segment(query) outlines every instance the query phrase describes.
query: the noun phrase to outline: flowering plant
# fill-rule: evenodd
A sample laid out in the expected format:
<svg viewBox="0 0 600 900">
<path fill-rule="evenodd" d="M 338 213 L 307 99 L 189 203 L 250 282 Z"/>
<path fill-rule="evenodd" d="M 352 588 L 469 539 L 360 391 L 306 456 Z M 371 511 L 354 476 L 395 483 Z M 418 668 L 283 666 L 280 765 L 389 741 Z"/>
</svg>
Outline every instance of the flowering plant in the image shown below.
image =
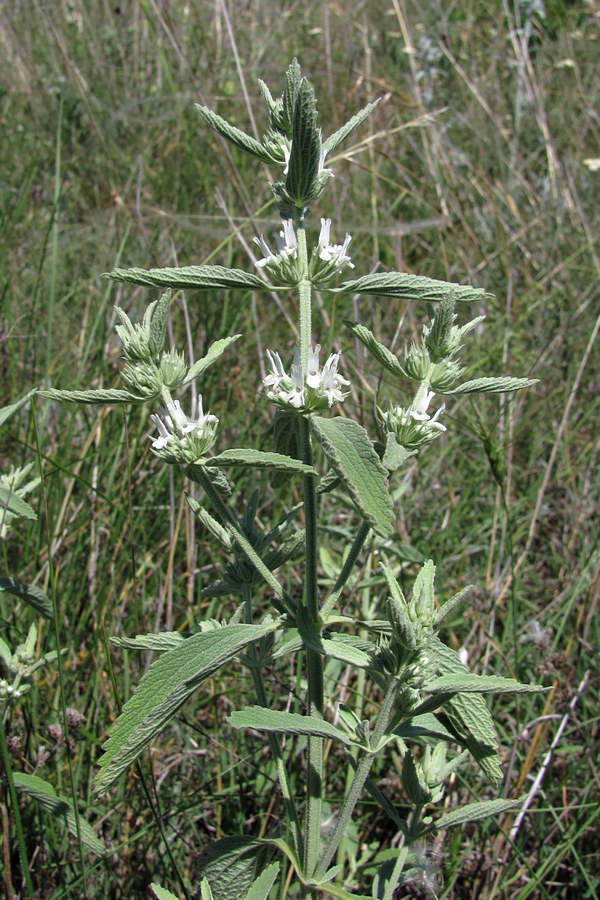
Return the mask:
<svg viewBox="0 0 600 900">
<path fill-rule="evenodd" d="M 377 863 L 372 896 L 387 898 L 420 867 L 427 838 L 441 829 L 512 809 L 520 800 L 485 800 L 439 815 L 445 780 L 470 755 L 493 783 L 501 780 L 494 722 L 484 700 L 484 694 L 541 690 L 508 678 L 473 675 L 437 634 L 446 615 L 469 596 L 467 587 L 441 605 L 435 600 L 433 560 L 424 562 L 407 597 L 385 555 L 396 530 L 396 513 L 390 487 L 394 473 L 446 431 L 444 404 L 435 397 L 520 390 L 532 383 L 529 379 L 493 376 L 466 380 L 458 358 L 463 339 L 483 320 L 479 316 L 457 326 L 458 310 L 486 297 L 482 290 L 397 271 L 379 272 L 344 280 L 354 265 L 348 253 L 350 234 L 338 245 L 331 243 L 331 219 L 321 219 L 321 231 L 311 246 L 306 217 L 334 174 L 324 161 L 378 106 L 371 102 L 327 139 L 322 138 L 313 90 L 295 60 L 287 70 L 283 93 L 278 99 L 260 82 L 270 124 L 259 142 L 205 107 L 198 107 L 204 122 L 224 138 L 282 173 L 270 186 L 282 220 L 274 252 L 263 236 L 254 238 L 263 255 L 256 264 L 258 273 L 217 266 L 116 270 L 108 276 L 117 281 L 168 289 L 135 326 L 121 309 L 117 331 L 123 344 L 125 390 L 74 392 L 52 389 L 47 396 L 76 403 L 161 403 L 165 411 L 150 416 L 159 434 L 151 438 L 153 453 L 201 486 L 204 498 L 189 501 L 194 512 L 230 558 L 205 592 L 241 598 L 242 604 L 228 621 L 203 623 L 190 637 L 169 633 L 118 640 L 120 645 L 162 651 L 124 707 L 105 745 L 96 787 L 109 790 L 200 685 L 220 667 L 235 662 L 250 669 L 258 703 L 228 715 L 231 727 L 264 733 L 276 766 L 281 802 L 285 811 L 284 832 L 246 845 L 248 898 L 266 898 L 279 877 L 288 878 L 290 867 L 301 895 L 356 896 L 356 875 L 340 847 L 363 789 L 367 788 L 389 817 L 396 835 L 393 854 Z M 237 448 L 213 453 L 219 419 L 203 410 L 202 396 L 189 418 L 174 395 L 218 361 L 239 335 L 220 338 L 202 359 L 189 365 L 175 348 L 165 349 L 170 293 L 174 288 L 215 293 L 222 290 L 297 292 L 299 337 L 289 371 L 278 351 L 267 349 L 269 371 L 263 381 L 263 395 L 274 407 L 274 451 Z M 329 347 L 321 364 L 321 345 L 312 343 L 312 310 L 315 290 L 425 302 L 430 316 L 419 337 L 398 357 L 359 322 L 346 322 L 347 328 L 391 376 L 394 392 L 408 383 L 413 397 L 408 401 L 395 397 L 387 410 L 379 408 L 374 439 L 349 413 L 349 380 L 338 348 Z M 256 495 L 240 513 L 223 470 L 233 467 L 270 469 L 281 479 L 298 478 L 303 500 L 265 532 L 256 524 Z M 335 486 L 345 493 L 358 523 L 333 584 L 322 577 L 318 561 L 319 498 Z M 372 544 L 380 550 L 380 578 L 384 588 L 375 618 L 364 620 L 341 614 L 340 602 L 349 591 L 361 554 Z M 374 703 L 364 716 L 337 705 L 335 693 L 326 693 L 324 670 L 332 659 L 362 674 L 363 698 Z M 294 653 L 301 654 L 307 687 L 300 714 L 290 710 L 268 679 L 269 666 Z M 203 870 L 202 897 L 240 897 L 239 868 L 230 873 L 231 844 L 217 844 Z M 348 759 L 347 791 L 327 832 L 323 827 L 328 785 L 323 742 L 332 741 Z M 374 762 L 393 747 L 402 761 L 403 800 L 386 795 L 369 780 Z M 286 737 L 306 739 L 304 796 L 292 791 Z M 285 567 L 303 552 L 303 584 L 290 593 Z M 266 847 L 274 860 L 267 868 L 257 862 Z M 294 524 L 301 508 L 303 527 Z"/>
</svg>

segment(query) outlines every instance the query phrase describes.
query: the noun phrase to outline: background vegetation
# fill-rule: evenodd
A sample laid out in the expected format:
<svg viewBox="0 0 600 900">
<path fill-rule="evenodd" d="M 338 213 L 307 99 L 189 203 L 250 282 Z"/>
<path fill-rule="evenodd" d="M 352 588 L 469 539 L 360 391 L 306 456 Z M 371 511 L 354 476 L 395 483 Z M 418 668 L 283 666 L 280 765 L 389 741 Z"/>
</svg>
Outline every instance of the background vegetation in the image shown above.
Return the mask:
<svg viewBox="0 0 600 900">
<path fill-rule="evenodd" d="M 426 555 L 436 560 L 441 597 L 470 582 L 476 585 L 475 610 L 450 621 L 452 642 L 479 663 L 477 669 L 553 685 L 546 697 L 503 699 L 495 705 L 506 762 L 505 796 L 519 795 L 543 773 L 530 814 L 511 835 L 512 818 L 450 833 L 431 853 L 429 883 L 413 884 L 406 895 L 452 897 L 597 897 L 598 874 L 598 430 L 598 361 L 591 349 L 598 330 L 598 137 L 598 5 L 594 2 L 501 3 L 380 0 L 277 2 L 20 0 L 0 7 L 2 142 L 0 276 L 2 406 L 37 385 L 70 388 L 115 385 L 118 366 L 113 304 L 138 317 L 154 294 L 105 282 L 98 275 L 117 266 L 228 263 L 251 269 L 251 235 L 273 228 L 265 170 L 208 134 L 192 105 L 197 100 L 247 128 L 260 76 L 278 93 L 286 64 L 296 54 L 316 89 L 326 134 L 375 96 L 384 98 L 372 120 L 340 160 L 326 210 L 338 238 L 351 231 L 353 258 L 443 279 L 469 281 L 496 294 L 471 353 L 480 374 L 498 370 L 541 379 L 537 386 L 504 403 L 497 398 L 452 402 L 448 433 L 408 469 L 398 491 L 398 556 L 408 580 Z M 41 457 L 46 482 L 35 498 L 38 522 L 21 524 L 3 546 L 2 570 L 55 594 L 63 659 L 62 688 L 55 663 L 38 670 L 32 690 L 6 722 L 14 770 L 37 773 L 75 801 L 110 849 L 104 861 L 86 853 L 39 808 L 20 798 L 33 884 L 39 897 L 144 897 L 151 879 L 176 889 L 172 867 L 134 771 L 109 796 L 93 797 L 92 782 L 102 740 L 149 659 L 108 646 L 106 636 L 195 627 L 199 619 L 231 612 L 231 602 L 203 599 L 202 589 L 212 578 L 212 551 L 194 527 L 178 473 L 169 473 L 149 452 L 147 415 L 36 402 L 34 412 L 11 419 L 0 437 L 2 467 Z M 282 809 L 263 774 L 266 747 L 224 727 L 224 714 L 252 696 L 245 676 L 212 681 L 156 744 L 151 760 L 157 803 L 176 863 L 193 885 L 200 851 L 216 836 L 275 833 Z M 281 348 L 290 335 L 275 300 L 187 294 L 177 298 L 172 335 L 196 359 L 213 339 L 239 330 L 245 336 L 202 392 L 224 425 L 223 445 L 269 443 L 269 411 L 256 397 L 264 346 Z M 324 306 L 318 338 L 341 348 L 366 420 L 372 415 L 374 379 L 341 322 L 356 310 Z M 423 310 L 385 299 L 361 300 L 360 319 L 400 347 L 415 332 Z M 390 845 L 394 829 L 365 804 L 348 845 L 358 856 Z M 8 797 L 2 794 L 4 884 L 8 896 L 24 896 Z M 11 644 L 24 640 L 35 613 L 6 594 L 0 598 L 2 637 Z M 295 661 L 273 671 L 274 685 L 301 690 Z M 467 783 L 456 780 L 453 801 L 489 790 L 474 773 Z M 66 741 L 61 724 L 65 706 L 84 717 Z M 39 655 L 55 647 L 54 629 L 40 619 Z M 400 783 L 397 770 L 377 775 L 392 794 Z M 342 699 L 353 690 L 336 669 Z M 332 518 L 332 533 L 350 523 Z"/>
</svg>

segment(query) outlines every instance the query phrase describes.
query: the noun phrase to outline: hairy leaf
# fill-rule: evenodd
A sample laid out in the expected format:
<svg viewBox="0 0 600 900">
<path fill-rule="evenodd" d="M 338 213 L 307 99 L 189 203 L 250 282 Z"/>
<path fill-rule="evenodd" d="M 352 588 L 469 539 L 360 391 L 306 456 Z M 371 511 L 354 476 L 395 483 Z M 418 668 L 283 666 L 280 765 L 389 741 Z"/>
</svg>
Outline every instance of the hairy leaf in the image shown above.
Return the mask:
<svg viewBox="0 0 600 900">
<path fill-rule="evenodd" d="M 3 508 L 16 517 L 34 520 L 38 516 L 30 505 L 12 489 L 4 485 L 0 485 L 0 523 L 2 520 L 2 515 L 1 508 Z"/>
<path fill-rule="evenodd" d="M 457 740 L 468 749 L 489 779 L 496 783 L 501 781 L 502 775 L 497 747 L 498 743 L 493 719 L 482 694 L 456 694 L 444 706 L 442 721 L 447 721 L 456 734 Z M 463 664 L 453 650 L 441 642 L 438 638 L 433 638 L 429 648 L 432 656 L 435 660 L 438 671 L 444 673 L 468 674 L 468 669 Z"/>
<path fill-rule="evenodd" d="M 166 889 L 155 883 L 151 883 L 150 887 L 158 899 L 159 900 L 180 900 L 177 896 L 170 891 Z"/>
<path fill-rule="evenodd" d="M 245 466 L 255 468 L 264 468 L 295 472 L 299 474 L 317 476 L 317 472 L 312 468 L 299 460 L 273 452 L 266 452 L 253 449 L 240 448 L 227 450 L 216 456 L 210 458 L 210 464 L 218 467 L 237 466 Z"/>
<path fill-rule="evenodd" d="M 524 797 L 517 799 L 498 799 L 475 802 L 454 810 L 442 816 L 433 823 L 432 829 L 437 831 L 457 825 L 469 823 L 493 816 L 499 816 L 506 812 L 520 808 L 523 804 Z"/>
<path fill-rule="evenodd" d="M 243 336 L 240 333 L 223 339 L 218 340 L 212 344 L 206 355 L 195 363 L 189 370 L 184 380 L 183 384 L 187 384 L 204 373 L 225 351 L 230 346 Z"/>
<path fill-rule="evenodd" d="M 292 142 L 288 172 L 285 183 L 286 191 L 298 207 L 302 207 L 309 203 L 315 196 L 321 149 L 320 131 L 317 126 L 316 102 L 313 89 L 304 77 L 300 83 L 294 106 L 292 129 Z"/>
<path fill-rule="evenodd" d="M 167 651 L 180 645 L 185 638 L 178 632 L 172 632 L 152 633 L 144 634 L 131 637 L 111 637 L 110 642 L 119 647 L 138 650 Z"/>
<path fill-rule="evenodd" d="M 137 396 L 125 390 L 119 389 L 75 390 L 64 390 L 50 389 L 48 390 L 38 391 L 40 395 L 46 398 L 72 403 L 98 405 L 118 403 L 138 403 L 145 402 L 150 398 Z"/>
<path fill-rule="evenodd" d="M 454 299 L 458 301 L 468 301 L 483 300 L 488 296 L 484 290 L 465 285 L 461 285 L 401 272 L 392 271 L 371 274 L 343 283 L 333 290 L 334 292 L 370 294 L 404 299 L 431 302 L 440 301 L 450 293 L 454 293 Z"/>
<path fill-rule="evenodd" d="M 196 107 L 206 124 L 223 137 L 241 149 L 249 153 L 263 162 L 272 162 L 271 156 L 263 146 L 254 138 L 229 123 L 215 112 L 196 103 Z"/>
<path fill-rule="evenodd" d="M 127 701 L 104 746 L 105 752 L 100 761 L 101 771 L 97 777 L 97 789 L 101 792 L 106 791 L 164 727 L 188 698 L 204 680 L 247 645 L 278 628 L 277 621 L 261 625 L 235 625 L 191 636 L 157 659 L 142 679 L 134 695 Z"/>
<path fill-rule="evenodd" d="M 271 290 L 272 288 L 256 275 L 237 269 L 232 269 L 215 265 L 201 265 L 176 268 L 142 269 L 144 268 L 116 269 L 105 275 L 113 280 L 132 284 L 136 284 L 153 287 L 167 287 L 181 289 L 210 290 L 226 290 L 233 289 L 256 290 Z"/>
<path fill-rule="evenodd" d="M 468 381 L 448 391 L 441 391 L 439 392 L 448 395 L 478 393 L 496 393 L 509 392 L 523 389 L 538 383 L 537 379 L 518 378 L 506 376 L 507 377 L 483 377 Z"/>
<path fill-rule="evenodd" d="M 338 740 L 347 745 L 352 743 L 351 738 L 344 732 L 324 720 L 316 717 L 278 711 L 273 710 L 259 706 L 251 706 L 239 711 L 232 712 L 228 717 L 228 722 L 237 729 L 251 728 L 260 731 L 275 732 L 296 735 L 311 735 Z"/>
<path fill-rule="evenodd" d="M 380 103 L 379 99 L 370 103 L 356 114 L 347 122 L 325 140 L 323 144 L 323 149 L 328 154 L 334 151 L 340 143 L 341 143 L 367 119 Z"/>
<path fill-rule="evenodd" d="M 360 512 L 379 535 L 387 536 L 393 532 L 394 511 L 387 484 L 387 473 L 379 459 L 365 430 L 357 423 L 350 419 L 335 417 L 330 419 L 314 416 L 311 419 L 313 431 L 332 467 L 345 485 Z"/>
<path fill-rule="evenodd" d="M 397 358 L 390 350 L 378 341 L 370 330 L 359 323 L 349 321 L 345 319 L 344 323 L 354 335 L 365 347 L 372 356 L 385 368 L 390 372 L 396 376 L 408 379 L 409 377 Z"/>
<path fill-rule="evenodd" d="M 250 888 L 246 896 L 245 900 L 268 900 L 269 893 L 275 882 L 280 870 L 280 863 L 275 861 L 260 873 Z"/>
<path fill-rule="evenodd" d="M 17 401 L 0 409 L 0 427 L 11 416 L 25 405 L 31 396 L 37 392 L 34 388 Z"/>
<path fill-rule="evenodd" d="M 14 773 L 13 777 L 16 788 L 36 801 L 42 808 L 56 819 L 62 822 L 71 834 L 77 835 L 77 818 L 70 800 L 59 796 L 52 785 L 38 776 L 24 773 Z M 103 856 L 107 852 L 105 846 L 86 819 L 79 814 L 79 830 L 83 844 L 96 855 Z"/>
<path fill-rule="evenodd" d="M 482 676 L 466 673 L 467 674 L 448 674 L 437 678 L 423 686 L 423 691 L 433 694 L 464 693 L 492 694 L 513 693 L 533 693 L 547 690 L 543 686 L 535 684 L 522 684 L 514 679 L 495 676 Z"/>
<path fill-rule="evenodd" d="M 199 876 L 206 879 L 216 900 L 237 900 L 250 890 L 255 879 L 257 871 L 263 870 L 273 851 L 266 843 L 248 835 L 227 837 L 216 840 L 207 845 L 197 862 Z"/>
<path fill-rule="evenodd" d="M 0 592 L 5 592 L 18 597 L 26 602 L 31 606 L 39 613 L 49 618 L 53 618 L 53 610 L 51 602 L 45 593 L 40 589 L 33 585 L 21 582 L 9 576 L 0 577 Z"/>
</svg>

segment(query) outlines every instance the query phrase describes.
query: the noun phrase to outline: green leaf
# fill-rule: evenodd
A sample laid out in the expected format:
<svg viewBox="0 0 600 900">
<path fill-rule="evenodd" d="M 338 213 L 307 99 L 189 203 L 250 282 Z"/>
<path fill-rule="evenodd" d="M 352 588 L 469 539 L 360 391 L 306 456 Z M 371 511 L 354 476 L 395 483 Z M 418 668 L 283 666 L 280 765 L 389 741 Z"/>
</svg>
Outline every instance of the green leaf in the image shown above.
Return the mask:
<svg viewBox="0 0 600 900">
<path fill-rule="evenodd" d="M 180 900 L 177 896 L 170 891 L 166 889 L 155 883 L 151 883 L 151 888 L 158 899 L 159 900 Z"/>
<path fill-rule="evenodd" d="M 347 745 L 352 743 L 350 736 L 324 720 L 315 717 L 272 710 L 259 706 L 251 706 L 239 711 L 234 711 L 228 717 L 228 721 L 234 728 L 241 729 L 251 728 L 259 731 L 274 732 L 295 735 L 310 735 L 337 740 Z"/>
<path fill-rule="evenodd" d="M 264 869 L 255 881 L 246 895 L 245 900 L 268 900 L 269 893 L 275 882 L 280 870 L 280 863 L 276 861 Z"/>
<path fill-rule="evenodd" d="M 379 99 L 370 103 L 356 114 L 347 122 L 325 140 L 322 149 L 328 154 L 334 151 L 340 143 L 341 143 L 367 119 L 379 104 L 380 100 Z"/>
<path fill-rule="evenodd" d="M 188 372 L 182 384 L 187 384 L 205 372 L 225 351 L 232 344 L 242 337 L 241 333 L 219 340 L 212 344 L 207 354 L 201 359 L 195 362 Z"/>
<path fill-rule="evenodd" d="M 377 533 L 385 537 L 392 533 L 394 521 L 394 510 L 388 489 L 386 471 L 376 454 L 366 431 L 357 423 L 350 419 L 339 417 L 329 419 L 313 415 L 311 422 L 313 433 L 321 445 L 331 466 L 344 483 L 360 512 Z"/>
<path fill-rule="evenodd" d="M 523 389 L 538 383 L 538 379 L 519 378 L 506 376 L 507 377 L 483 377 L 468 381 L 448 391 L 438 391 L 446 395 L 455 395 L 475 393 L 496 393 L 509 392 Z"/>
<path fill-rule="evenodd" d="M 388 471 L 393 472 L 399 468 L 411 457 L 417 455 L 418 450 L 408 450 L 400 445 L 392 432 L 388 432 L 386 438 L 386 447 L 382 459 L 382 463 Z"/>
<path fill-rule="evenodd" d="M 7 510 L 11 514 L 18 517 L 33 520 L 37 518 L 37 515 L 31 506 L 12 489 L 4 485 L 0 485 L 0 506 Z M 0 511 L 0 522 L 2 514 Z"/>
<path fill-rule="evenodd" d="M 77 390 L 62 390 L 50 389 L 37 392 L 45 398 L 74 403 L 97 405 L 117 403 L 139 403 L 148 401 L 149 397 L 139 397 L 125 390 L 119 389 Z"/>
<path fill-rule="evenodd" d="M 119 647 L 137 650 L 168 651 L 180 645 L 185 639 L 180 632 L 172 632 L 152 633 L 144 634 L 131 637 L 111 637 L 110 642 Z"/>
<path fill-rule="evenodd" d="M 300 83 L 294 107 L 292 127 L 292 141 L 288 172 L 285 183 L 286 191 L 298 207 L 304 207 L 315 197 L 321 150 L 321 138 L 317 123 L 316 101 L 312 87 L 304 77 Z"/>
<path fill-rule="evenodd" d="M 490 780 L 497 783 L 503 779 L 497 747 L 497 738 L 493 719 L 482 694 L 456 694 L 444 705 L 443 722 L 447 721 L 456 734 L 457 740 L 465 746 L 476 760 L 481 768 Z M 429 651 L 439 671 L 446 673 L 468 674 L 468 669 L 462 663 L 454 651 L 441 642 L 438 638 L 434 637 L 429 646 Z"/>
<path fill-rule="evenodd" d="M 167 332 L 168 316 L 171 298 L 171 291 L 167 289 L 155 304 L 151 304 L 152 310 L 149 323 L 149 346 L 152 353 L 156 356 L 160 354 L 164 347 Z"/>
<path fill-rule="evenodd" d="M 269 163 L 273 161 L 271 156 L 263 146 L 255 139 L 229 123 L 215 112 L 199 104 L 195 104 L 197 109 L 202 117 L 206 124 L 223 137 L 241 149 L 249 153 L 261 161 Z"/>
<path fill-rule="evenodd" d="M 203 878 L 200 885 L 201 891 L 201 900 L 215 900 L 214 896 L 207 878 Z"/>
<path fill-rule="evenodd" d="M 436 614 L 433 625 L 437 626 L 453 610 L 459 605 L 465 601 L 474 586 L 468 585 L 462 589 L 439 608 Z"/>
<path fill-rule="evenodd" d="M 209 883 L 215 900 L 237 900 L 251 889 L 257 872 L 264 869 L 272 854 L 272 850 L 269 845 L 248 835 L 224 837 L 208 844 L 197 861 L 197 873 Z"/>
<path fill-rule="evenodd" d="M 533 693 L 548 690 L 542 686 L 535 684 L 522 684 L 514 679 L 495 676 L 481 676 L 467 673 L 465 674 L 448 674 L 437 678 L 423 686 L 422 690 L 430 694 L 465 693 L 492 694 L 515 693 Z"/>
<path fill-rule="evenodd" d="M 499 799 L 475 802 L 454 810 L 442 816 L 433 823 L 431 829 L 437 831 L 458 825 L 469 823 L 493 816 L 497 817 L 506 812 L 520 808 L 523 804 L 524 797 L 517 799 Z"/>
<path fill-rule="evenodd" d="M 345 320 L 344 323 L 354 335 L 362 343 L 372 356 L 385 368 L 394 375 L 408 379 L 409 377 L 397 358 L 387 347 L 379 343 L 371 331 L 361 324 Z"/>
<path fill-rule="evenodd" d="M 242 270 L 213 265 L 205 265 L 174 268 L 163 268 L 146 270 L 142 268 L 116 269 L 105 275 L 113 280 L 132 284 L 136 284 L 153 287 L 167 287 L 181 289 L 216 290 L 242 289 L 247 290 L 272 290 L 270 286 L 257 276 Z"/>
<path fill-rule="evenodd" d="M 53 786 L 38 776 L 24 773 L 14 773 L 13 777 L 16 788 L 36 801 L 42 808 L 56 819 L 62 822 L 71 834 L 77 835 L 77 819 L 72 805 L 69 799 L 58 796 Z M 104 845 L 88 822 L 79 814 L 79 828 L 82 842 L 90 850 L 98 856 L 104 856 L 107 851 Z"/>
<path fill-rule="evenodd" d="M 51 602 L 44 592 L 34 585 L 23 583 L 9 576 L 0 577 L 0 592 L 5 592 L 17 596 L 25 601 L 39 613 L 49 618 L 53 618 L 53 610 Z"/>
<path fill-rule="evenodd" d="M 294 458 L 273 452 L 266 452 L 253 449 L 240 448 L 227 450 L 209 460 L 211 466 L 223 467 L 232 466 L 242 466 L 256 468 L 265 468 L 293 472 L 305 475 L 313 475 L 317 477 L 318 473 L 311 467 Z"/>
<path fill-rule="evenodd" d="M 235 625 L 191 636 L 158 658 L 142 679 L 134 695 L 127 701 L 104 746 L 106 751 L 100 760 L 101 771 L 96 780 L 98 792 L 106 791 L 164 727 L 188 698 L 204 680 L 247 645 L 280 627 L 277 621 L 261 625 Z"/>
<path fill-rule="evenodd" d="M 36 389 L 33 389 L 17 401 L 7 406 L 0 408 L 0 426 L 2 426 L 7 419 L 11 416 L 26 404 L 30 397 L 36 393 Z"/>
<path fill-rule="evenodd" d="M 342 293 L 358 293 L 429 302 L 441 301 L 444 297 L 453 292 L 455 300 L 471 302 L 484 299 L 489 296 L 484 290 L 465 285 L 450 283 L 412 274 L 392 271 L 371 274 L 343 283 L 332 291 Z"/>
<path fill-rule="evenodd" d="M 367 668 L 371 662 L 371 656 L 365 648 L 369 646 L 368 642 L 364 641 L 357 637 L 350 635 L 331 635 L 323 637 L 322 644 L 323 649 L 326 656 L 334 658 L 340 661 L 358 668 Z M 375 650 L 374 646 L 370 649 Z"/>
<path fill-rule="evenodd" d="M 434 714 L 424 714 L 418 715 L 403 723 L 394 730 L 393 734 L 405 740 L 410 740 L 417 739 L 421 737 L 429 737 L 452 742 L 456 740 L 455 734 L 447 729 L 438 719 Z"/>
<path fill-rule="evenodd" d="M 295 57 L 286 71 L 286 75 L 285 86 L 282 98 L 283 110 L 283 116 L 291 131 L 294 115 L 295 106 L 302 80 L 301 69 Z"/>
</svg>

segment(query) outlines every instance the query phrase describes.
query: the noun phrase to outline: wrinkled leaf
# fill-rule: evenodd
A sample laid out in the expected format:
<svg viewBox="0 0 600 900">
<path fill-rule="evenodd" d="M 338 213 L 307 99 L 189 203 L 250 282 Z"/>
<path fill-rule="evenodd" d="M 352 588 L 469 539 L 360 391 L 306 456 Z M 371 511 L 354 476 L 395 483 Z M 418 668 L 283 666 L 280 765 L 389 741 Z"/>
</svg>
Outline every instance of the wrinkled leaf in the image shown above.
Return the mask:
<svg viewBox="0 0 600 900">
<path fill-rule="evenodd" d="M 49 389 L 38 391 L 40 395 L 46 398 L 72 403 L 78 403 L 96 405 L 119 403 L 136 403 L 145 402 L 150 398 L 136 396 L 128 391 L 120 389 L 74 390 L 65 390 Z"/>
<path fill-rule="evenodd" d="M 360 512 L 377 533 L 385 537 L 393 533 L 394 511 L 387 484 L 387 473 L 379 459 L 365 430 L 357 423 L 350 419 L 339 417 L 329 419 L 313 415 L 311 422 L 314 435 L 320 443 L 331 466 L 343 482 Z"/>
<path fill-rule="evenodd" d="M 268 900 L 269 893 L 275 882 L 280 870 L 280 863 L 276 861 L 263 870 L 253 883 L 246 896 L 245 900 Z"/>
<path fill-rule="evenodd" d="M 468 674 L 448 674 L 437 678 L 423 686 L 422 690 L 427 693 L 435 694 L 462 693 L 494 694 L 513 693 L 533 693 L 548 690 L 542 686 L 535 684 L 522 684 L 514 679 L 495 676 L 482 676 L 466 673 Z"/>
<path fill-rule="evenodd" d="M 349 321 L 345 321 L 344 323 L 354 335 L 380 364 L 395 376 L 409 379 L 409 375 L 402 366 L 397 357 L 386 347 L 378 341 L 370 330 L 361 324 Z"/>
<path fill-rule="evenodd" d="M 496 393 L 509 392 L 523 389 L 538 383 L 537 379 L 520 378 L 505 376 L 507 377 L 483 377 L 465 382 L 451 390 L 438 392 L 448 395 L 478 393 Z"/>
<path fill-rule="evenodd" d="M 230 466 L 243 466 L 255 468 L 265 468 L 293 472 L 300 474 L 317 476 L 317 472 L 311 467 L 297 459 L 273 452 L 268 452 L 244 448 L 227 450 L 216 456 L 210 458 L 211 466 L 223 467 Z"/>
<path fill-rule="evenodd" d="M 9 576 L 0 577 L 0 592 L 5 592 L 18 597 L 26 602 L 38 612 L 49 618 L 53 618 L 53 612 L 52 605 L 49 599 L 43 591 L 34 585 L 23 583 Z"/>
<path fill-rule="evenodd" d="M 11 416 L 25 405 L 31 396 L 37 392 L 34 388 L 17 401 L 7 406 L 0 408 L 0 426 L 2 426 L 7 419 Z"/>
<path fill-rule="evenodd" d="M 264 162 L 272 162 L 271 156 L 262 145 L 257 140 L 229 123 L 215 112 L 196 103 L 196 107 L 206 124 L 223 137 L 241 149 L 249 153 L 258 159 Z"/>
<path fill-rule="evenodd" d="M 106 791 L 164 727 L 188 698 L 204 680 L 247 645 L 278 628 L 277 621 L 261 625 L 237 625 L 191 636 L 159 657 L 143 677 L 135 693 L 126 703 L 104 746 L 105 752 L 100 761 L 101 770 L 96 781 L 98 792 Z"/>
<path fill-rule="evenodd" d="M 310 735 L 337 740 L 347 745 L 352 743 L 351 738 L 344 732 L 324 720 L 311 716 L 273 710 L 259 706 L 249 706 L 242 710 L 232 712 L 228 717 L 228 722 L 237 729 L 243 729 L 250 728 L 259 731 L 274 732 L 295 735 Z"/>
<path fill-rule="evenodd" d="M 42 808 L 56 819 L 62 822 L 71 834 L 77 836 L 77 819 L 70 799 L 58 796 L 53 786 L 38 776 L 24 773 L 13 773 L 15 788 L 35 800 Z M 82 842 L 90 850 L 98 856 L 106 855 L 106 848 L 89 823 L 79 814 L 79 828 Z"/>
<path fill-rule="evenodd" d="M 153 287 L 167 287 L 179 289 L 214 290 L 244 289 L 249 290 L 271 290 L 272 288 L 256 275 L 241 270 L 212 265 L 172 268 L 145 269 L 141 268 L 116 269 L 105 275 L 113 280 L 132 284 L 136 284 Z"/>
<path fill-rule="evenodd" d="M 131 637 L 111 637 L 110 642 L 119 647 L 138 650 L 167 651 L 180 645 L 185 638 L 178 632 L 172 632 L 152 633 L 144 634 Z"/>
<path fill-rule="evenodd" d="M 232 344 L 242 337 L 240 333 L 214 342 L 205 356 L 196 362 L 189 370 L 183 383 L 186 384 L 203 374 Z"/>
<path fill-rule="evenodd" d="M 517 799 L 499 799 L 475 802 L 454 810 L 442 816 L 433 823 L 432 829 L 437 831 L 457 825 L 474 822 L 492 816 L 497 817 L 506 812 L 520 808 L 523 804 L 524 797 Z"/>
<path fill-rule="evenodd" d="M 199 875 L 208 882 L 216 900 L 237 900 L 250 890 L 255 879 L 257 871 L 263 870 L 273 852 L 267 844 L 248 835 L 226 837 L 212 842 L 206 846 L 197 862 Z"/>
<path fill-rule="evenodd" d="M 450 293 L 454 293 L 454 299 L 458 301 L 469 301 L 483 300 L 488 296 L 484 290 L 465 285 L 450 283 L 412 274 L 393 271 L 370 274 L 344 283 L 332 290 L 336 292 L 357 293 L 385 296 L 403 299 L 430 302 L 440 301 Z"/>
<path fill-rule="evenodd" d="M 356 114 L 347 122 L 325 140 L 322 149 L 328 154 L 334 151 L 340 143 L 341 143 L 367 119 L 375 109 L 380 102 L 379 99 L 370 103 Z"/>
<path fill-rule="evenodd" d="M 0 508 L 4 508 L 11 514 L 17 517 L 32 520 L 36 519 L 37 515 L 30 505 L 12 489 L 0 484 Z M 2 514 L 0 510 L 0 523 Z"/>
<path fill-rule="evenodd" d="M 166 889 L 155 883 L 151 883 L 150 887 L 158 899 L 159 900 L 180 900 L 177 896 L 170 891 Z"/>
</svg>

